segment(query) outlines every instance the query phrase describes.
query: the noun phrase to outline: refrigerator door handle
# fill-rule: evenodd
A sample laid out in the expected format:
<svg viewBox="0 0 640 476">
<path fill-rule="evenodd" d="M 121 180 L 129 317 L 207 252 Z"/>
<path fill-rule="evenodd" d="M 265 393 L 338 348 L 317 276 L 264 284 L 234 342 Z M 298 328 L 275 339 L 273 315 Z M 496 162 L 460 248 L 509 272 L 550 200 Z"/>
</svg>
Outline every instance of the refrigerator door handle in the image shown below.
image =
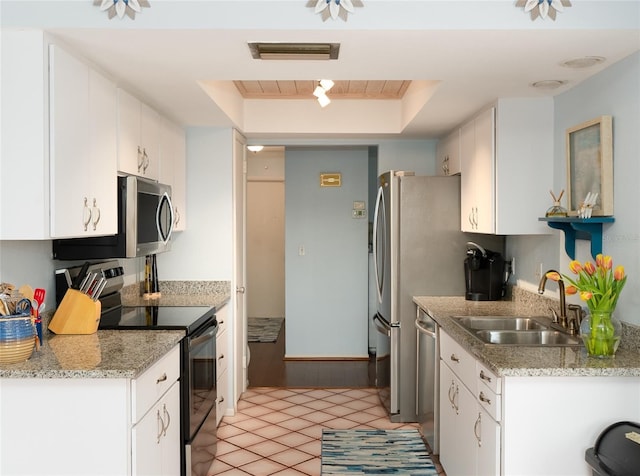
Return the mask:
<svg viewBox="0 0 640 476">
<path fill-rule="evenodd" d="M 380 271 L 378 268 L 378 259 L 377 246 L 379 237 L 378 236 L 378 222 L 380 218 L 380 213 L 384 213 L 384 204 L 383 189 L 381 185 L 378 190 L 375 207 L 373 229 L 373 253 L 374 273 L 378 298 L 378 302 L 382 303 L 382 284 L 380 275 Z M 382 218 L 384 221 L 384 216 Z"/>
<path fill-rule="evenodd" d="M 373 317 L 374 325 L 375 327 L 378 332 L 384 335 L 390 336 L 391 328 L 391 327 L 381 320 L 378 314 L 377 314 Z"/>
</svg>

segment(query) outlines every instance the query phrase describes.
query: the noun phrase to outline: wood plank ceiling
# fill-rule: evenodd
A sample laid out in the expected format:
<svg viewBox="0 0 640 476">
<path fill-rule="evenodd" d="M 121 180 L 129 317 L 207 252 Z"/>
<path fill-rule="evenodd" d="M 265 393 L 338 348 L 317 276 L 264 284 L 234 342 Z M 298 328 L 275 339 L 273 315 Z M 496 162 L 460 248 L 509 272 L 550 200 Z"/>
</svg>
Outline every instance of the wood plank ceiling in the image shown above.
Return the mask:
<svg viewBox="0 0 640 476">
<path fill-rule="evenodd" d="M 327 93 L 331 99 L 401 99 L 412 81 L 404 80 L 335 80 L 335 86 Z M 317 85 L 317 81 L 311 80 L 295 80 L 245 81 L 239 80 L 233 82 L 243 97 L 247 99 L 314 99 L 313 92 Z"/>
</svg>

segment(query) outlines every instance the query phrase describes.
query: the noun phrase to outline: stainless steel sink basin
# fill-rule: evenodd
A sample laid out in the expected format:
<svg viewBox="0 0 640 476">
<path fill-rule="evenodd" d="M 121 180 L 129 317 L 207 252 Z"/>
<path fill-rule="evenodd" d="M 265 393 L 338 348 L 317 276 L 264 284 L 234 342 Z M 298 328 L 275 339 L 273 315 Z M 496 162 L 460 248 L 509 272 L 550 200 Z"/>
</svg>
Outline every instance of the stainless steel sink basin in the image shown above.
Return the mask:
<svg viewBox="0 0 640 476">
<path fill-rule="evenodd" d="M 581 338 L 553 330 L 530 330 L 524 331 L 502 330 L 483 330 L 475 333 L 476 336 L 483 341 L 490 344 L 507 345 L 536 346 L 578 346 L 582 344 Z"/>
<path fill-rule="evenodd" d="M 510 317 L 489 316 L 475 317 L 462 316 L 454 318 L 458 324 L 470 330 L 522 330 L 545 329 L 549 327 L 534 318 L 526 317 Z"/>
<path fill-rule="evenodd" d="M 550 319 L 542 316 L 538 317 L 508 316 L 453 316 L 453 320 L 465 330 L 485 344 L 520 346 L 578 346 L 583 345 L 580 338 L 551 328 L 551 323 Z"/>
</svg>

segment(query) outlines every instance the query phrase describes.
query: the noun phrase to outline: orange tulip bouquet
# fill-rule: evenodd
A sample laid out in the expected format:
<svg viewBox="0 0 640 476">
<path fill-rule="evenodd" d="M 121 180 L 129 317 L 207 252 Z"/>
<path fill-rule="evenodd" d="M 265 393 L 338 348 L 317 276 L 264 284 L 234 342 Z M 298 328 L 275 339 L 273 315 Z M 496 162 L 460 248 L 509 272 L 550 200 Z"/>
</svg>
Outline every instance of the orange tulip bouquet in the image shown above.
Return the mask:
<svg viewBox="0 0 640 476">
<path fill-rule="evenodd" d="M 626 277 L 624 268 L 621 264 L 614 268 L 612 257 L 598 254 L 594 264 L 588 261 L 583 264 L 575 260 L 571 261 L 569 267 L 574 276 L 572 277 L 554 272 L 547 273 L 547 278 L 557 281 L 561 279 L 570 284 L 565 287 L 565 294 L 570 295 L 579 293 L 581 299 L 585 301 L 590 313 L 583 321 L 580 330 L 581 335 L 589 355 L 600 357 L 610 357 L 614 356 L 620 341 L 621 327 L 620 323 L 612 317 L 620 294 L 626 283 Z"/>
</svg>

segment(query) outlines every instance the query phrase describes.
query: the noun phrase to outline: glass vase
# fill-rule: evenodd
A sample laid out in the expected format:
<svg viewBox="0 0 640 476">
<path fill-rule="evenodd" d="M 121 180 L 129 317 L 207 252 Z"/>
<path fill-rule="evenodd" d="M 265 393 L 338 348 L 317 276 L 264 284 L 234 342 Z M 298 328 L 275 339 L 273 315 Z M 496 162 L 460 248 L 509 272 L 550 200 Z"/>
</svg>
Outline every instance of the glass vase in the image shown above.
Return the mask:
<svg viewBox="0 0 640 476">
<path fill-rule="evenodd" d="M 586 348 L 589 356 L 600 358 L 613 358 L 620 342 L 622 329 L 620 321 L 613 317 L 613 310 L 607 310 L 603 311 L 591 311 L 583 320 L 580 327 L 580 333 Z"/>
</svg>

